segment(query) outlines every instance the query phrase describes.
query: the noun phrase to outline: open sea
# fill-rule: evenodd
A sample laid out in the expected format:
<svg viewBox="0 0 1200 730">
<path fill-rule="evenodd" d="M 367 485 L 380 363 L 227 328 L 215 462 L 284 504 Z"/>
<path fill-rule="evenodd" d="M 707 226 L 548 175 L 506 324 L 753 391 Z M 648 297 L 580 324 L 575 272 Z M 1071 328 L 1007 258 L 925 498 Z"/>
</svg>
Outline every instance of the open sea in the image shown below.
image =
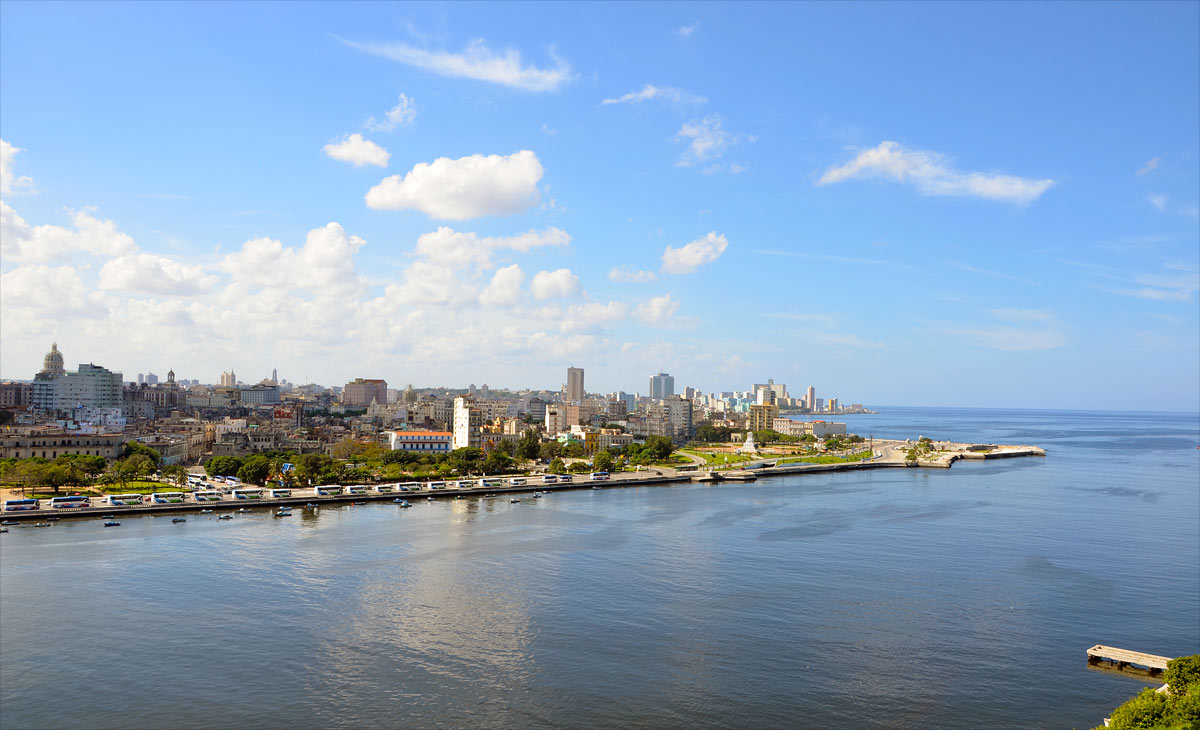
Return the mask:
<svg viewBox="0 0 1200 730">
<path fill-rule="evenodd" d="M 505 498 L 333 507 L 276 520 L 267 508 L 220 523 L 212 515 L 124 517 L 119 528 L 103 528 L 100 520 L 61 521 L 49 528 L 12 528 L 0 537 L 0 729 L 144 728 L 1091 728 L 1143 685 L 1137 680 L 1086 667 L 1085 650 L 1096 643 L 1173 656 L 1200 652 L 1200 415 L 879 407 L 881 414 L 839 417 L 864 436 L 1040 445 L 1048 456 L 955 464 L 952 469 L 896 469 L 772 478 L 745 485 L 581 489 L 512 504 Z"/>
</svg>

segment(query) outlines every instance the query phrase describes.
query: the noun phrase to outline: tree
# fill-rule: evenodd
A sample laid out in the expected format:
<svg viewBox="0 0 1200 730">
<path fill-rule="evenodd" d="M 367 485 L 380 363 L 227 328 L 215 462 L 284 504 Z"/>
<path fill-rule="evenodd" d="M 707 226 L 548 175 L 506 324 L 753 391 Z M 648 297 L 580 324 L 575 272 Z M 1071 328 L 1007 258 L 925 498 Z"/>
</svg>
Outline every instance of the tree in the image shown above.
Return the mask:
<svg viewBox="0 0 1200 730">
<path fill-rule="evenodd" d="M 597 471 L 611 471 L 613 467 L 613 456 L 606 451 L 601 451 L 595 455 L 593 462 L 593 468 Z"/>
<path fill-rule="evenodd" d="M 244 482 L 260 485 L 264 485 L 272 471 L 270 460 L 265 455 L 259 454 L 255 454 L 246 458 L 236 476 Z"/>
<path fill-rule="evenodd" d="M 186 486 L 188 479 L 188 473 L 186 468 L 181 465 L 176 464 L 167 466 L 163 468 L 163 475 L 176 483 L 179 487 Z"/>
<path fill-rule="evenodd" d="M 709 423 L 703 423 L 696 427 L 695 439 L 699 441 L 706 442 L 726 442 L 730 439 L 732 430 L 728 427 L 716 427 Z"/>
<path fill-rule="evenodd" d="M 153 459 L 148 455 L 143 452 L 136 452 L 123 460 L 130 475 L 134 477 L 140 477 L 147 476 L 156 470 L 157 466 Z"/>
<path fill-rule="evenodd" d="M 574 473 L 585 473 L 590 471 L 590 466 L 586 462 L 580 461 L 572 464 L 569 468 L 570 471 Z"/>
<path fill-rule="evenodd" d="M 158 451 L 135 440 L 125 442 L 122 457 L 126 459 L 136 455 L 143 455 L 149 458 L 153 464 L 154 470 L 157 470 L 161 464 L 161 456 Z"/>
<path fill-rule="evenodd" d="M 562 445 L 557 441 L 548 441 L 540 444 L 539 453 L 540 458 L 551 460 L 562 455 Z"/>
<path fill-rule="evenodd" d="M 660 461 L 669 458 L 674 449 L 674 445 L 670 439 L 664 436 L 651 436 L 647 438 L 643 448 L 654 461 Z"/>
<path fill-rule="evenodd" d="M 540 439 L 536 430 L 531 428 L 525 431 L 517 445 L 517 456 L 522 459 L 527 460 L 537 459 L 540 452 Z"/>
<path fill-rule="evenodd" d="M 495 450 L 488 454 L 487 458 L 483 464 L 483 470 L 485 474 L 499 474 L 507 472 L 511 470 L 513 461 L 511 457 L 499 450 Z"/>
<path fill-rule="evenodd" d="M 205 466 L 207 474 L 211 476 L 237 476 L 238 472 L 243 464 L 242 460 L 236 457 L 228 456 L 216 456 L 211 458 Z"/>
<path fill-rule="evenodd" d="M 559 474 L 566 473 L 567 470 L 565 464 L 561 458 L 555 457 L 550 463 L 548 469 L 548 473 Z"/>
<path fill-rule="evenodd" d="M 587 454 L 582 443 L 573 440 L 564 447 L 561 454 L 569 458 L 582 458 Z"/>
<path fill-rule="evenodd" d="M 1172 695 L 1184 695 L 1194 688 L 1200 689 L 1200 654 L 1176 658 L 1169 661 L 1164 676 L 1164 681 L 1170 686 Z"/>
</svg>

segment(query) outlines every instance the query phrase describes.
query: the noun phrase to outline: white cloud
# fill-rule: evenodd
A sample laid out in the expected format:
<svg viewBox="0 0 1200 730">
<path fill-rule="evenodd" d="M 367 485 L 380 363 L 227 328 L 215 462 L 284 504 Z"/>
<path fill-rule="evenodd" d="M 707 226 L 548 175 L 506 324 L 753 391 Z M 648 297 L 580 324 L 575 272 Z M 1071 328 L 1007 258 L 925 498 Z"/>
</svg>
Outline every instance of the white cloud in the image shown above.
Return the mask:
<svg viewBox="0 0 1200 730">
<path fill-rule="evenodd" d="M 477 300 L 479 294 L 477 286 L 458 277 L 455 267 L 432 261 L 418 260 L 407 267 L 404 272 L 405 279 L 402 285 L 389 285 L 385 290 L 385 297 L 399 302 L 424 306 L 445 305 L 454 308 L 464 306 Z"/>
<path fill-rule="evenodd" d="M 435 219 L 461 220 L 485 216 L 514 214 L 535 205 L 539 200 L 538 184 L 545 171 L 534 152 L 523 150 L 508 156 L 478 154 L 457 159 L 439 158 L 432 163 L 419 163 L 402 178 L 398 174 L 386 178 L 368 192 L 365 199 L 368 206 L 374 209 L 417 209 Z"/>
<path fill-rule="evenodd" d="M 659 326 L 668 324 L 679 308 L 680 303 L 672 299 L 670 293 L 651 299 L 638 305 L 634 311 L 636 317 L 645 324 Z"/>
<path fill-rule="evenodd" d="M 682 26 L 673 31 L 677 35 L 684 37 L 690 37 L 700 26 L 700 21 L 696 21 L 689 25 Z"/>
<path fill-rule="evenodd" d="M 674 248 L 668 245 L 662 255 L 662 271 L 671 274 L 684 274 L 693 272 L 700 266 L 714 261 L 722 255 L 728 245 L 727 237 L 714 231 L 679 248 Z"/>
<path fill-rule="evenodd" d="M 614 267 L 609 273 L 608 278 L 613 281 L 619 282 L 646 283 L 655 281 L 657 277 L 654 272 L 645 270 L 629 270 L 622 267 Z"/>
<path fill-rule="evenodd" d="M 206 276 L 202 266 L 187 266 L 167 257 L 146 253 L 118 257 L 107 262 L 100 271 L 99 288 L 103 290 L 119 290 L 160 294 L 172 296 L 184 296 L 202 293 L 210 289 L 219 280 L 214 276 Z"/>
<path fill-rule="evenodd" d="M 1158 275 L 1154 274 L 1137 274 L 1133 276 L 1133 282 L 1141 287 L 1132 289 L 1127 288 L 1111 290 L 1118 294 L 1155 301 L 1173 301 L 1184 302 L 1191 301 L 1193 297 L 1200 289 L 1200 274 L 1185 271 L 1177 274 Z"/>
<path fill-rule="evenodd" d="M 510 307 L 520 302 L 525 275 L 520 266 L 516 264 L 512 265 L 498 269 L 494 274 L 490 283 L 479 296 L 480 304 L 489 308 Z"/>
<path fill-rule="evenodd" d="M 1146 162 L 1135 174 L 1137 176 L 1143 176 L 1155 170 L 1162 162 L 1162 157 L 1153 157 Z"/>
<path fill-rule="evenodd" d="M 51 225 L 30 226 L 7 204 L 0 200 L 0 255 L 14 261 L 32 262 L 58 260 L 79 251 L 102 256 L 118 256 L 134 252 L 139 248 L 131 237 L 117 230 L 116 224 L 110 220 L 102 220 L 93 216 L 94 208 L 86 208 L 76 211 L 69 211 L 75 229 Z"/>
<path fill-rule="evenodd" d="M 527 91 L 537 92 L 554 91 L 572 78 L 570 66 L 551 49 L 548 53 L 556 65 L 552 68 L 539 68 L 535 66 L 522 66 L 519 51 L 510 49 L 501 54 L 494 54 L 483 40 L 474 40 L 460 53 L 420 49 L 401 42 L 387 43 L 362 43 L 343 41 L 358 50 L 446 76 L 468 78 L 495 83 Z"/>
<path fill-rule="evenodd" d="M 1165 212 L 1168 201 L 1167 196 L 1160 194 L 1154 194 L 1152 193 L 1147 195 L 1147 201 L 1160 212 Z"/>
<path fill-rule="evenodd" d="M 327 144 L 322 149 L 326 155 L 334 159 L 350 163 L 356 166 L 372 165 L 382 167 L 387 166 L 390 155 L 383 147 L 372 141 L 365 139 L 361 134 L 355 133 L 343 138 L 340 142 Z"/>
<path fill-rule="evenodd" d="M 563 298 L 573 296 L 579 293 L 581 289 L 579 278 L 568 269 L 562 268 L 552 271 L 540 271 L 533 278 L 530 286 L 530 290 L 535 299 L 539 301 L 554 298 Z"/>
<path fill-rule="evenodd" d="M 413 100 L 404 93 L 400 93 L 398 103 L 387 112 L 383 120 L 377 120 L 374 116 L 370 117 L 364 125 L 369 131 L 390 132 L 400 126 L 406 126 L 416 121 L 417 111 Z"/>
<path fill-rule="evenodd" d="M 355 253 L 366 242 L 358 236 L 348 235 L 338 223 L 332 222 L 324 226 L 310 231 L 302 248 L 286 247 L 278 240 L 264 237 L 247 241 L 240 250 L 224 257 L 219 266 L 241 284 L 284 290 L 307 289 L 321 296 L 345 295 L 361 289 L 364 283 L 355 268 Z"/>
<path fill-rule="evenodd" d="M 493 267 L 493 253 L 506 249 L 526 253 L 538 247 L 566 247 L 570 242 L 572 237 L 560 228 L 551 227 L 543 231 L 531 230 L 511 237 L 479 237 L 475 232 L 458 232 L 444 225 L 433 232 L 421 235 L 418 239 L 415 253 L 433 261 L 456 268 L 466 268 L 472 266 L 480 269 Z"/>
<path fill-rule="evenodd" d="M 885 141 L 876 147 L 859 153 L 854 159 L 844 165 L 829 168 L 817 182 L 819 186 L 857 178 L 879 177 L 913 185 L 922 195 L 941 196 L 970 196 L 1026 204 L 1030 203 L 1056 183 L 1050 179 L 1033 180 L 997 173 L 961 172 L 952 168 L 939 153 L 905 149 L 895 142 Z"/>
<path fill-rule="evenodd" d="M 657 87 L 646 83 L 641 90 L 627 93 L 620 97 L 603 99 L 601 103 L 607 105 L 629 103 L 639 103 L 654 99 L 661 99 L 676 104 L 703 104 L 707 101 L 704 97 L 691 94 L 680 89 L 672 87 Z"/>
<path fill-rule="evenodd" d="M 1006 324 L 986 324 L 975 327 L 947 327 L 940 329 L 944 333 L 965 338 L 981 346 L 1004 351 L 1029 351 L 1054 349 L 1067 343 L 1054 314 L 1044 310 L 1009 308 L 995 308 L 987 311 L 993 316 Z"/>
<path fill-rule="evenodd" d="M 23 150 L 14 146 L 5 140 L 0 139 L 0 193 L 7 194 L 18 192 L 28 192 L 33 190 L 34 186 L 32 178 L 28 176 L 16 177 L 14 171 L 15 156 Z"/>
<path fill-rule="evenodd" d="M 718 114 L 684 123 L 675 138 L 682 140 L 689 140 L 687 148 L 677 162 L 677 166 L 690 166 L 721 157 L 728 148 L 745 140 L 754 141 L 754 138 L 741 133 L 734 133 L 724 129 L 722 119 Z"/>
<path fill-rule="evenodd" d="M 76 270 L 69 266 L 50 267 L 43 265 L 28 265 L 18 267 L 0 274 L 0 307 L 5 313 L 6 327 L 14 326 L 27 316 L 39 319 L 51 319 L 68 314 L 80 312 L 86 308 L 85 287 Z"/>
</svg>

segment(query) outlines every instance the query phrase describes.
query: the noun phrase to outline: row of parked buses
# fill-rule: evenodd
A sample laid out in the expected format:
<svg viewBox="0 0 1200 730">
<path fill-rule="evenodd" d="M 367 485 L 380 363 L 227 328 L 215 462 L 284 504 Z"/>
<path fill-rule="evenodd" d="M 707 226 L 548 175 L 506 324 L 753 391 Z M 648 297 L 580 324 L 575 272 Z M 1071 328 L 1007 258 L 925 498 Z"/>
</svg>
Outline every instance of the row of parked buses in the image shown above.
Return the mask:
<svg viewBox="0 0 1200 730">
<path fill-rule="evenodd" d="M 376 485 L 322 485 L 314 488 L 315 496 L 360 495 L 419 491 L 426 487 L 431 490 L 458 489 L 484 489 L 508 486 L 525 486 L 534 478 L 512 477 L 507 479 L 484 478 L 472 480 L 397 483 Z M 143 496 L 139 494 L 107 495 L 100 501 L 106 506 L 135 506 L 148 502 L 154 504 L 184 504 L 190 496 L 194 502 L 216 502 L 224 499 L 224 491 L 208 489 L 190 492 L 158 492 Z M 288 488 L 254 488 L 238 487 L 229 491 L 234 500 L 256 500 L 268 497 L 274 499 L 292 497 L 295 490 Z M 83 508 L 91 505 L 89 497 L 76 495 L 50 498 L 49 507 L 57 509 Z M 37 510 L 41 508 L 41 499 L 7 499 L 3 504 L 3 511 Z M 547 475 L 540 476 L 540 484 L 569 483 L 574 481 L 573 475 Z M 591 481 L 607 481 L 611 476 L 606 472 L 594 472 L 588 476 Z"/>
</svg>

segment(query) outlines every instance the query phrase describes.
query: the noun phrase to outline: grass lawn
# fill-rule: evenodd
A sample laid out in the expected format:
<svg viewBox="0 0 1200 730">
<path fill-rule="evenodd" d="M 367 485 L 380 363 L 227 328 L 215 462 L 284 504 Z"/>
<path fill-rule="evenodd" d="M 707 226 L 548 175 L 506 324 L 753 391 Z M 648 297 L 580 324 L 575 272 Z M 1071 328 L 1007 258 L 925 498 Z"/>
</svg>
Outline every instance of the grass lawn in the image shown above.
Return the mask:
<svg viewBox="0 0 1200 730">
<path fill-rule="evenodd" d="M 839 463 L 847 463 L 867 460 L 872 457 L 872 452 L 869 450 L 846 456 L 826 455 L 810 457 L 789 458 L 778 461 L 779 465 L 790 463 L 834 464 Z"/>
<path fill-rule="evenodd" d="M 744 454 L 721 452 L 712 452 L 688 449 L 681 452 L 686 453 L 705 459 L 705 466 L 721 466 L 727 463 L 731 465 L 763 458 L 762 456 L 752 456 Z"/>
</svg>

